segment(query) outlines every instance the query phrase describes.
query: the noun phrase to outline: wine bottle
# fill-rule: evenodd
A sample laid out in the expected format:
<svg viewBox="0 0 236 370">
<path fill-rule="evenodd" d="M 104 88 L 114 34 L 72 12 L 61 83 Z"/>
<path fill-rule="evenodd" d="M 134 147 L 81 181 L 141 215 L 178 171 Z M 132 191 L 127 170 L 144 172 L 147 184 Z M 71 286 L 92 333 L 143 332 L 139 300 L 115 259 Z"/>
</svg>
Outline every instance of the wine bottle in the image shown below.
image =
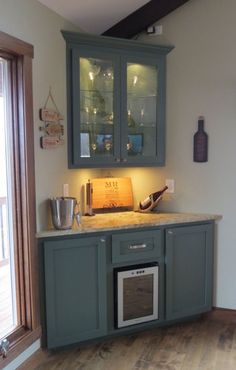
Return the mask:
<svg viewBox="0 0 236 370">
<path fill-rule="evenodd" d="M 207 162 L 208 158 L 208 136 L 206 132 L 204 130 L 204 117 L 200 116 L 198 120 L 198 130 L 194 135 L 194 145 L 193 158 L 194 162 Z"/>
<path fill-rule="evenodd" d="M 86 199 L 87 211 L 85 215 L 88 216 L 93 216 L 94 214 L 92 209 L 92 205 L 93 189 L 93 185 L 90 181 L 89 179 L 88 182 L 86 184 Z"/>
<path fill-rule="evenodd" d="M 152 204 L 158 200 L 168 188 L 166 185 L 164 188 L 156 192 L 150 194 L 147 198 L 140 202 L 139 206 L 141 210 L 145 210 L 149 208 Z"/>
</svg>

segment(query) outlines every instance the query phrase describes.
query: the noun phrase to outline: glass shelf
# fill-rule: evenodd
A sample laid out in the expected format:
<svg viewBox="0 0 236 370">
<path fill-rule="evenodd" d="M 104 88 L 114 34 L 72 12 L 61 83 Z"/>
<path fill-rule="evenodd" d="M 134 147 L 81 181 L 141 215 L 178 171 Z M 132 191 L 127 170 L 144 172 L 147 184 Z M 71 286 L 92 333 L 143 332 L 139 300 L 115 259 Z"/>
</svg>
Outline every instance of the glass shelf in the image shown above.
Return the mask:
<svg viewBox="0 0 236 370">
<path fill-rule="evenodd" d="M 80 92 L 83 93 L 96 93 L 98 90 L 98 89 L 80 89 Z M 113 91 L 109 90 L 103 90 L 99 89 L 99 91 L 101 93 L 109 94 L 113 94 Z"/>
<path fill-rule="evenodd" d="M 81 127 L 92 127 L 97 126 L 106 127 L 113 126 L 113 123 L 103 122 L 95 122 L 97 123 L 91 122 L 81 122 Z"/>
</svg>

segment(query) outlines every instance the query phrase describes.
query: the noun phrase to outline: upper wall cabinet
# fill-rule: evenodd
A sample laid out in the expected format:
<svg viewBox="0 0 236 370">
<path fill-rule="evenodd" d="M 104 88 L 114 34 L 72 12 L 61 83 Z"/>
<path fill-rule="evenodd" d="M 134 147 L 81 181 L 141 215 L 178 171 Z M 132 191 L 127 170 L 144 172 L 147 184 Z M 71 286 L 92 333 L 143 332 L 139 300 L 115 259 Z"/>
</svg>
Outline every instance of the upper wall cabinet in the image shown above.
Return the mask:
<svg viewBox="0 0 236 370">
<path fill-rule="evenodd" d="M 165 158 L 165 73 L 166 55 L 172 48 L 168 47 L 144 44 L 135 41 L 67 32 L 63 31 L 63 35 L 67 42 L 68 133 L 69 168 L 98 167 L 159 166 L 163 165 Z"/>
</svg>

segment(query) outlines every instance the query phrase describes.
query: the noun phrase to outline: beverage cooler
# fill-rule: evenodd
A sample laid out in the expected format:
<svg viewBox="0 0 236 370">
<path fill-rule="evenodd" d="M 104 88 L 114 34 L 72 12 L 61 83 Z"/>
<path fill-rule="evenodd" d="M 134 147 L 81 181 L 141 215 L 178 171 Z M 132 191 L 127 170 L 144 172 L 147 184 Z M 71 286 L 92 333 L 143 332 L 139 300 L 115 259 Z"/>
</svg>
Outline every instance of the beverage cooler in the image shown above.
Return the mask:
<svg viewBox="0 0 236 370">
<path fill-rule="evenodd" d="M 159 270 L 158 263 L 151 263 L 128 266 L 114 269 L 115 315 L 115 324 L 116 328 L 119 328 L 158 319 L 158 274 Z"/>
</svg>

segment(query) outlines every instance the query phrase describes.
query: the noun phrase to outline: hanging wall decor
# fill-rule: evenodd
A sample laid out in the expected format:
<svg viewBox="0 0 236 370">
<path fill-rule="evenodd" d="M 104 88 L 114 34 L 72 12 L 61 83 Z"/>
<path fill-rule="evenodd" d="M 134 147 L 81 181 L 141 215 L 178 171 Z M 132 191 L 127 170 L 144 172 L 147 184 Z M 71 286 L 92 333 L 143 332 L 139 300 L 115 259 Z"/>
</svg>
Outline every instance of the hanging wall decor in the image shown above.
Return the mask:
<svg viewBox="0 0 236 370">
<path fill-rule="evenodd" d="M 194 148 L 193 149 L 193 158 L 194 162 L 207 162 L 208 160 L 208 136 L 206 132 L 204 130 L 204 118 L 203 116 L 199 116 L 198 121 L 198 131 L 194 134 L 193 143 Z"/>
<path fill-rule="evenodd" d="M 65 118 L 60 114 L 54 99 L 51 92 L 51 88 L 50 87 L 48 96 L 45 103 L 44 107 L 40 109 L 39 113 L 41 121 L 44 121 L 44 125 L 39 128 L 44 134 L 40 139 L 40 144 L 41 148 L 46 149 L 56 148 L 64 143 L 63 134 L 64 136 L 64 126 L 59 122 Z M 47 107 L 50 99 L 54 108 Z"/>
</svg>

